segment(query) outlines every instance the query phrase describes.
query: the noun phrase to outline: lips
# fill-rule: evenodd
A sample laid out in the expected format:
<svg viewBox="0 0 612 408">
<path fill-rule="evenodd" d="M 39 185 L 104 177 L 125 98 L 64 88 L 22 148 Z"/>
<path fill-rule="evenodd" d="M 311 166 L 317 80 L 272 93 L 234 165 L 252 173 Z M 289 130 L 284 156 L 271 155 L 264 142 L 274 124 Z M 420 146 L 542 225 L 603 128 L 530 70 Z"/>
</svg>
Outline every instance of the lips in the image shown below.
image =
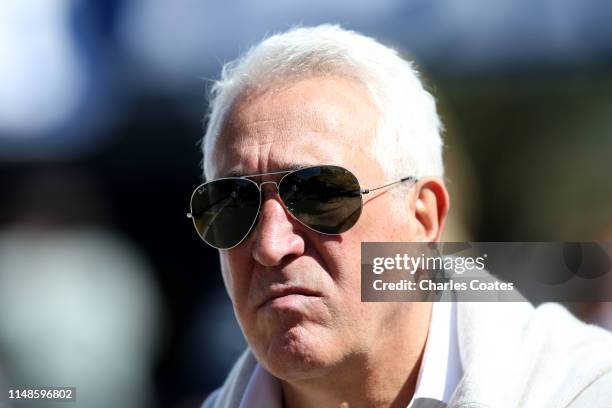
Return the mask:
<svg viewBox="0 0 612 408">
<path fill-rule="evenodd" d="M 296 286 L 284 286 L 282 287 L 270 288 L 263 300 L 259 304 L 258 309 L 272 302 L 277 299 L 294 295 L 299 295 L 309 297 L 321 297 L 322 294 L 319 292 L 308 288 Z"/>
</svg>

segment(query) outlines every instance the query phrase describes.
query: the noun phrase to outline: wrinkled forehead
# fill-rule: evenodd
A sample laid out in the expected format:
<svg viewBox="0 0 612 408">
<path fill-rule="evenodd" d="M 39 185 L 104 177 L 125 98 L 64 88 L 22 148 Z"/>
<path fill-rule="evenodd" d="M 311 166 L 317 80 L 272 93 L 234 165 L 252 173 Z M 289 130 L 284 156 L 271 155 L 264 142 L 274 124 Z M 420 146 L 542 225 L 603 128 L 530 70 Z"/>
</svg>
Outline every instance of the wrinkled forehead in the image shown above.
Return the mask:
<svg viewBox="0 0 612 408">
<path fill-rule="evenodd" d="M 363 172 L 362 167 L 372 160 L 372 143 L 377 126 L 378 112 L 366 91 L 360 84 L 347 79 L 326 77 L 305 79 L 280 86 L 272 86 L 265 89 L 249 89 L 239 96 L 226 116 L 221 132 L 212 145 L 212 151 L 207 153 L 207 160 L 213 160 L 213 174 L 208 175 L 209 179 L 239 174 L 249 174 L 291 169 L 308 165 L 327 164 L 336 164 L 358 173 Z"/>
</svg>

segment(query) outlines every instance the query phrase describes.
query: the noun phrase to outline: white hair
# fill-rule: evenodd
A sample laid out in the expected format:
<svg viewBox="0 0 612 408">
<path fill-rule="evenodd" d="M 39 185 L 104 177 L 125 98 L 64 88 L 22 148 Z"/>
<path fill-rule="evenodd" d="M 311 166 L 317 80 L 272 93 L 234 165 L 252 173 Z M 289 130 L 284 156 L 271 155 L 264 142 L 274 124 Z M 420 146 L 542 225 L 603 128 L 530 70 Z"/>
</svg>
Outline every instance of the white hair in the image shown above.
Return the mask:
<svg viewBox="0 0 612 408">
<path fill-rule="evenodd" d="M 225 118 L 235 100 L 242 92 L 251 87 L 262 87 L 273 82 L 295 80 L 306 77 L 321 75 L 336 75 L 356 80 L 364 86 L 372 98 L 380 113 L 376 134 L 372 142 L 373 155 L 390 182 L 408 176 L 434 176 L 443 177 L 441 124 L 432 95 L 425 90 L 413 65 L 400 57 L 397 51 L 382 44 L 371 38 L 335 25 L 321 25 L 314 27 L 300 27 L 269 37 L 250 49 L 245 55 L 224 65 L 220 79 L 212 85 L 209 103 L 209 120 L 202 145 L 204 156 L 203 164 L 205 176 L 212 174 L 214 162 L 210 156 L 215 142 L 223 126 Z"/>
</svg>

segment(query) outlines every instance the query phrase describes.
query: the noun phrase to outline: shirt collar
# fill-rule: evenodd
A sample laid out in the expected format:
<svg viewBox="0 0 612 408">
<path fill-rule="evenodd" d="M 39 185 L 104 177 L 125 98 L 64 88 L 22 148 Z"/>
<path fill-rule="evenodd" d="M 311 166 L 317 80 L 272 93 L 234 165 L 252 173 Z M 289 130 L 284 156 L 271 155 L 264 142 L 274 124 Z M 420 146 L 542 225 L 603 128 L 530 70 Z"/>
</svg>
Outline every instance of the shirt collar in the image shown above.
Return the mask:
<svg viewBox="0 0 612 408">
<path fill-rule="evenodd" d="M 456 304 L 452 302 L 434 302 L 428 336 L 413 398 L 408 407 L 412 407 L 415 400 L 422 398 L 433 399 L 448 403 L 462 376 L 462 372 L 458 344 L 456 313 Z"/>
<path fill-rule="evenodd" d="M 408 404 L 408 408 L 413 408 L 415 400 L 424 398 L 438 400 L 447 404 L 459 382 L 462 375 L 458 346 L 456 314 L 456 304 L 452 302 L 434 302 L 427 340 L 414 394 L 412 401 Z M 252 408 L 264 406 L 270 408 L 282 408 L 282 393 L 279 381 L 265 370 L 261 365 L 257 364 L 242 398 L 240 408 Z"/>
<path fill-rule="evenodd" d="M 279 381 L 268 372 L 258 363 L 250 379 L 240 404 L 240 408 L 255 408 L 259 407 L 278 408 L 282 408 L 282 392 Z"/>
</svg>

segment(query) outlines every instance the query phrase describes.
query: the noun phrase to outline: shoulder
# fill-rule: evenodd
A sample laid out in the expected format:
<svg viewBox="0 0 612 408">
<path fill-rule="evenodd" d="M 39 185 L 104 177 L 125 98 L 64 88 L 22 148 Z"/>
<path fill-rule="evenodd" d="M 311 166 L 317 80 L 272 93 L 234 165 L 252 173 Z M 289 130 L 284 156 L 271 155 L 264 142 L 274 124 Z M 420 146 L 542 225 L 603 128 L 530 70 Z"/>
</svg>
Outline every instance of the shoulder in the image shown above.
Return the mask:
<svg viewBox="0 0 612 408">
<path fill-rule="evenodd" d="M 570 408 L 589 407 L 600 407 L 609 406 L 610 402 L 612 399 L 612 372 L 608 372 L 608 373 L 596 379 L 575 398 L 569 406 Z"/>
<path fill-rule="evenodd" d="M 473 303 L 458 305 L 458 328 L 459 346 L 464 373 L 465 385 L 462 390 L 462 399 L 473 398 L 494 405 L 503 401 L 512 401 L 515 406 L 542 406 L 579 407 L 572 402 L 610 394 L 612 377 L 612 333 L 597 327 L 585 324 L 577 319 L 562 306 L 557 304 L 544 304 L 534 308 L 530 304 L 516 303 Z"/>
<path fill-rule="evenodd" d="M 546 303 L 534 308 L 528 303 L 458 303 L 458 326 L 460 341 L 464 347 L 471 349 L 472 344 L 478 346 L 475 352 L 488 345 L 505 345 L 509 350 L 538 349 L 546 354 L 543 355 L 560 353 L 569 357 L 576 356 L 596 350 L 607 351 L 601 358 L 609 356 L 612 360 L 612 350 L 610 346 L 612 339 L 612 333 L 601 328 L 583 323 L 576 318 L 564 307 L 555 303 Z"/>
<path fill-rule="evenodd" d="M 535 309 L 531 317 L 527 322 L 522 332 L 525 344 L 534 344 L 544 352 L 565 356 L 564 360 L 573 360 L 577 366 L 589 365 L 592 369 L 600 365 L 602 370 L 597 370 L 598 377 L 607 372 L 612 372 L 612 333 L 596 326 L 586 324 L 576 318 L 562 306 L 558 304 L 551 303 L 542 305 Z"/>
<path fill-rule="evenodd" d="M 609 383 L 612 376 L 612 333 L 601 328 L 581 322 L 563 307 L 557 304 L 546 304 L 537 308 L 525 327 L 523 335 L 525 344 L 530 345 L 538 350 L 541 356 L 538 360 L 543 365 L 551 370 L 561 370 L 565 372 L 568 385 L 573 385 L 576 390 L 585 390 L 599 387 L 599 384 Z M 612 392 L 612 387 L 607 390 Z"/>
<path fill-rule="evenodd" d="M 516 343 L 507 345 L 514 348 L 518 356 L 531 356 L 535 370 L 543 372 L 547 369 L 553 372 L 563 370 L 568 376 L 576 381 L 583 380 L 585 386 L 599 378 L 612 372 L 612 333 L 596 326 L 586 324 L 575 317 L 562 305 L 555 303 L 546 303 L 526 312 L 513 327 L 516 332 L 510 336 Z"/>
</svg>

